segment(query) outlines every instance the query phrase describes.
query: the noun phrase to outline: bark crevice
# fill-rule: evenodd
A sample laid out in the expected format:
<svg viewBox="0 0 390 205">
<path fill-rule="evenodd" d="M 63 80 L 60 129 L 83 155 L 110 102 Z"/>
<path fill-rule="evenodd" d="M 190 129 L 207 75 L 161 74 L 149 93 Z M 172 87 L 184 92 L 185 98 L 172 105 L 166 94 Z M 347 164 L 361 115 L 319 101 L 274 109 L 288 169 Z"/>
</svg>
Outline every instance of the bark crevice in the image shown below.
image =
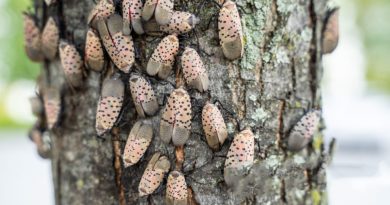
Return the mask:
<svg viewBox="0 0 390 205">
<path fill-rule="evenodd" d="M 313 36 L 311 44 L 310 59 L 311 82 L 312 98 L 313 105 L 311 105 L 312 108 L 316 108 L 315 102 L 317 101 L 317 91 L 319 86 L 318 77 L 318 70 L 321 70 L 318 68 L 317 59 L 318 51 L 319 49 L 317 48 L 318 44 L 317 33 L 317 27 L 318 21 L 315 9 L 315 0 L 310 0 L 309 8 L 310 20 L 312 27 Z"/>
<path fill-rule="evenodd" d="M 119 129 L 115 127 L 112 131 L 112 136 L 111 134 L 112 140 L 113 152 L 114 158 L 113 167 L 115 171 L 115 181 L 118 192 L 119 204 L 121 205 L 125 205 L 126 203 L 125 194 L 123 185 L 122 180 L 122 175 L 121 156 L 121 151 L 120 140 L 118 136 L 119 134 Z"/>
</svg>

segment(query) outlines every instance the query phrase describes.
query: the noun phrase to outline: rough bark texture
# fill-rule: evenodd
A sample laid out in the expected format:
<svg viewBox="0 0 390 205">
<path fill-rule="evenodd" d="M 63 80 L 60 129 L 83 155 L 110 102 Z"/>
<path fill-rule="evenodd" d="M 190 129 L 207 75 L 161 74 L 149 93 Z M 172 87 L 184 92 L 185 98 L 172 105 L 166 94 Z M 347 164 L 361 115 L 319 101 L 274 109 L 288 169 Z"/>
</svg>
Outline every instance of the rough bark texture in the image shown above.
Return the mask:
<svg viewBox="0 0 390 205">
<path fill-rule="evenodd" d="M 219 9 L 215 3 L 207 0 L 175 0 L 175 9 L 195 13 L 202 20 L 193 33 L 179 37 L 181 46 L 191 46 L 199 50 L 210 77 L 210 93 L 201 94 L 193 89 L 189 89 L 193 110 L 192 133 L 184 148 L 185 157 L 182 171 L 191 190 L 191 204 L 326 204 L 326 181 L 324 165 L 326 159 L 322 133 L 317 133 L 310 145 L 299 153 L 291 153 L 286 150 L 286 138 L 290 129 L 306 111 L 314 108 L 321 109 L 320 81 L 322 77 L 321 54 L 321 42 L 326 0 L 237 0 L 244 29 L 245 52 L 242 59 L 234 61 L 225 60 L 219 45 L 217 30 L 217 16 Z M 129 75 L 122 74 L 123 80 L 127 84 L 123 113 L 121 119 L 116 125 L 119 135 L 113 137 L 110 133 L 98 139 L 95 130 L 95 114 L 103 75 L 90 71 L 86 71 L 85 85 L 80 90 L 73 90 L 65 83 L 59 60 L 43 65 L 42 77 L 45 81 L 62 88 L 63 104 L 62 114 L 58 126 L 51 131 L 52 149 L 52 168 L 56 197 L 56 204 L 92 204 L 99 205 L 120 204 L 120 192 L 124 193 L 125 204 L 163 204 L 164 200 L 166 182 L 151 196 L 138 198 L 138 185 L 148 160 L 155 151 L 159 151 L 168 156 L 172 163 L 172 170 L 175 164 L 175 150 L 173 146 L 162 143 L 158 135 L 158 131 L 161 111 L 153 118 L 155 135 L 151 145 L 145 155 L 137 165 L 124 169 L 115 153 L 122 152 L 129 132 L 137 117 L 128 86 Z M 234 134 L 246 127 L 251 127 L 256 136 L 255 163 L 248 176 L 241 183 L 235 192 L 230 191 L 223 181 L 223 166 L 227 152 Z M 50 7 L 42 6 L 42 1 L 36 0 L 38 11 L 46 20 L 49 15 L 57 16 L 61 24 L 61 37 L 75 43 L 80 51 L 83 51 L 88 14 L 95 3 L 91 0 L 62 0 Z M 218 103 L 229 129 L 229 136 L 219 152 L 213 152 L 207 145 L 201 125 L 201 109 L 207 100 Z M 165 81 L 145 75 L 152 83 L 158 97 L 159 104 L 162 108 L 166 98 L 175 87 L 175 83 L 181 79 L 179 59 L 177 56 L 173 74 Z M 138 68 L 145 68 L 147 61 L 160 38 L 134 35 Z"/>
</svg>

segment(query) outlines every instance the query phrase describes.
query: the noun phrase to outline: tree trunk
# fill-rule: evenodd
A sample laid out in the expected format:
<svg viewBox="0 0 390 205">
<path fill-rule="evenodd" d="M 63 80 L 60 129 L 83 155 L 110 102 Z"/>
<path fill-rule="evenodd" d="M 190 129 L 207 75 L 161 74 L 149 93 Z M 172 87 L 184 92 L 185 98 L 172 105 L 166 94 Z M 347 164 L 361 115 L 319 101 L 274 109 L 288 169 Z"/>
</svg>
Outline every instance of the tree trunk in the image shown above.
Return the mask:
<svg viewBox="0 0 390 205">
<path fill-rule="evenodd" d="M 289 131 L 305 112 L 312 109 L 321 109 L 320 81 L 322 77 L 321 42 L 326 10 L 326 1 L 316 0 L 301 1 L 283 0 L 236 0 L 242 20 L 244 32 L 245 49 L 243 58 L 233 61 L 226 60 L 218 41 L 217 22 L 219 8 L 215 2 L 204 0 L 175 0 L 175 9 L 192 12 L 202 20 L 193 33 L 179 36 L 181 47 L 188 46 L 198 49 L 209 73 L 210 82 L 209 93 L 202 94 L 192 89 L 187 90 L 191 97 L 193 115 L 191 136 L 184 147 L 184 162 L 182 171 L 190 190 L 188 204 L 327 204 L 325 166 L 326 158 L 322 133 L 317 133 L 312 142 L 303 150 L 297 153 L 287 152 L 286 141 Z M 164 144 L 158 135 L 161 112 L 166 99 L 182 76 L 173 74 L 165 81 L 144 74 L 152 83 L 160 104 L 160 112 L 152 118 L 155 133 L 151 145 L 139 163 L 129 168 L 124 169 L 120 156 L 131 128 L 137 119 L 137 115 L 131 99 L 128 83 L 129 75 L 122 74 L 122 78 L 126 85 L 123 113 L 114 131 L 99 138 L 95 130 L 95 117 L 98 99 L 100 94 L 102 74 L 86 70 L 84 84 L 81 89 L 71 89 L 65 82 L 60 62 L 58 60 L 44 63 L 41 77 L 45 82 L 62 88 L 62 112 L 59 123 L 50 133 L 52 148 L 51 155 L 56 204 L 92 204 L 97 205 L 124 204 L 164 204 L 166 179 L 154 194 L 140 198 L 138 194 L 138 184 L 148 161 L 154 152 L 159 151 L 169 157 L 171 164 L 175 165 L 175 149 L 173 145 Z M 59 0 L 49 7 L 44 6 L 43 0 L 35 0 L 42 23 L 50 16 L 57 16 L 61 26 L 61 38 L 75 43 L 80 52 L 83 52 L 87 27 L 87 17 L 94 4 L 93 0 Z M 235 134 L 246 127 L 250 127 L 255 135 L 255 162 L 249 174 L 235 191 L 231 191 L 224 182 L 223 167 L 227 152 Z M 207 100 L 218 103 L 228 127 L 229 136 L 219 152 L 213 152 L 207 145 L 201 123 L 201 110 Z M 141 36 L 133 35 L 136 49 L 136 62 L 145 69 L 148 60 L 161 37 Z M 180 70 L 177 56 L 173 71 L 177 74 Z"/>
</svg>

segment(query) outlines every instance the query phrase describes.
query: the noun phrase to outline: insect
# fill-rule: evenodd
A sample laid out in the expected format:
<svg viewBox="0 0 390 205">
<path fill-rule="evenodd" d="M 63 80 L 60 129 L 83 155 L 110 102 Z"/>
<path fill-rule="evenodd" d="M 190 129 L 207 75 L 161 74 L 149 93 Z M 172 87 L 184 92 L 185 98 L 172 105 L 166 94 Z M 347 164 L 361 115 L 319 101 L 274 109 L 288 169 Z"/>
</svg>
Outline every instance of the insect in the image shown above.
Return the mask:
<svg viewBox="0 0 390 205">
<path fill-rule="evenodd" d="M 57 25 L 53 17 L 50 17 L 47 21 L 45 26 L 42 32 L 41 42 L 42 44 L 42 51 L 46 58 L 50 60 L 52 60 L 56 57 L 58 49 L 59 37 L 59 30 Z"/>
<path fill-rule="evenodd" d="M 171 18 L 170 19 L 169 23 L 165 25 L 161 25 L 160 28 L 161 31 L 166 32 L 172 34 L 176 33 L 177 34 L 182 34 L 187 33 L 193 29 L 199 22 L 201 20 L 194 15 L 188 12 L 174 11 Z"/>
<path fill-rule="evenodd" d="M 161 118 L 160 125 L 160 137 L 165 143 L 169 143 L 172 139 L 173 144 L 176 146 L 183 146 L 189 137 L 191 128 L 191 121 L 192 115 L 190 98 L 187 92 L 182 87 L 173 91 L 169 97 Z"/>
<path fill-rule="evenodd" d="M 149 121 L 143 120 L 145 121 L 137 121 L 134 125 L 128 137 L 126 145 L 124 150 L 123 157 L 124 166 L 127 167 L 131 166 L 137 163 L 144 154 L 149 146 L 153 136 L 153 128 L 151 122 Z"/>
<path fill-rule="evenodd" d="M 97 72 L 99 72 L 103 70 L 105 63 L 104 55 L 102 45 L 100 39 L 93 29 L 89 29 L 87 33 L 85 47 L 85 54 L 84 59 L 86 67 Z"/>
<path fill-rule="evenodd" d="M 147 67 L 147 73 L 152 76 L 157 75 L 161 78 L 163 79 L 167 78 L 171 71 L 174 63 L 175 57 L 177 55 L 179 48 L 179 41 L 176 35 L 169 35 L 165 37 L 164 37 L 157 47 L 154 51 L 151 57 L 148 62 Z"/>
<path fill-rule="evenodd" d="M 225 162 L 224 171 L 224 178 L 227 185 L 233 188 L 246 172 L 250 169 L 253 164 L 254 158 L 254 135 L 250 129 L 245 129 L 239 133 L 235 136 L 227 154 L 227 158 Z"/>
<path fill-rule="evenodd" d="M 48 129 L 51 130 L 57 123 L 61 110 L 61 97 L 59 89 L 53 88 L 54 87 L 50 87 L 45 89 L 43 95 L 44 107 Z"/>
<path fill-rule="evenodd" d="M 222 144 L 223 144 L 226 139 L 228 134 L 227 132 L 226 125 L 223 118 L 221 113 L 218 108 L 214 105 L 210 103 L 207 102 L 202 111 L 202 122 L 204 131 L 206 135 L 206 139 L 209 146 L 214 150 L 218 150 Z"/>
<path fill-rule="evenodd" d="M 177 171 L 171 171 L 168 177 L 166 192 L 166 204 L 169 205 L 186 205 L 187 203 L 187 197 L 188 195 L 187 190 L 187 186 L 184 175 L 181 172 Z"/>
<path fill-rule="evenodd" d="M 174 5 L 174 1 L 172 0 L 146 0 L 145 5 L 142 12 L 142 16 L 143 20 L 147 21 L 151 19 L 153 15 L 154 14 L 156 22 L 160 25 L 165 25 L 169 23 L 172 16 L 173 9 Z"/>
<path fill-rule="evenodd" d="M 157 111 L 159 107 L 154 91 L 150 84 L 146 79 L 141 76 L 137 74 L 133 74 L 130 78 L 129 82 L 130 86 L 130 89 L 134 104 L 136 109 L 139 116 L 144 117 L 147 115 L 151 116 L 155 114 Z"/>
<path fill-rule="evenodd" d="M 218 29 L 221 47 L 226 58 L 233 60 L 239 58 L 243 55 L 243 51 L 244 47 L 243 42 L 243 35 L 240 17 L 235 3 L 229 0 L 223 4 L 223 5 L 219 12 L 218 25 Z"/>
<path fill-rule="evenodd" d="M 32 15 L 26 14 L 24 14 L 24 35 L 25 51 L 27 55 L 30 59 L 31 60 L 35 62 L 39 62 L 43 60 L 45 58 L 44 57 L 41 51 L 41 34 L 39 29 Z"/>
<path fill-rule="evenodd" d="M 123 0 L 122 5 L 123 26 L 123 34 L 126 35 L 130 35 L 131 31 L 131 27 L 137 34 L 143 34 L 144 32 L 142 24 L 141 14 L 143 5 L 141 0 Z"/>
<path fill-rule="evenodd" d="M 49 6 L 57 1 L 55 0 L 45 0 L 46 5 Z"/>
<path fill-rule="evenodd" d="M 96 28 L 96 24 L 97 22 L 106 18 L 115 13 L 115 6 L 113 0 L 100 0 L 91 11 L 88 17 L 88 24 L 95 28 Z"/>
<path fill-rule="evenodd" d="M 153 155 L 148 164 L 144 172 L 142 177 L 138 188 L 140 197 L 148 195 L 153 193 L 159 186 L 162 182 L 164 178 L 165 174 L 167 174 L 170 168 L 170 163 L 167 157 L 162 155 L 158 152 Z"/>
<path fill-rule="evenodd" d="M 326 22 L 325 27 L 323 34 L 322 46 L 324 55 L 325 54 L 332 53 L 336 48 L 338 44 L 339 36 L 339 9 L 335 9 L 330 12 L 330 13 Z"/>
<path fill-rule="evenodd" d="M 226 0 L 217 0 L 216 3 L 221 6 L 222 6 L 225 1 Z"/>
<path fill-rule="evenodd" d="M 312 110 L 314 111 L 310 111 L 302 117 L 292 129 L 288 138 L 288 149 L 292 151 L 299 151 L 305 147 L 311 140 L 318 126 L 320 121 L 320 117 L 321 113 L 317 110 Z"/>
<path fill-rule="evenodd" d="M 83 74 L 83 69 L 82 71 L 83 63 L 80 53 L 77 51 L 76 47 L 72 44 L 70 44 L 65 41 L 61 40 L 60 43 L 59 47 L 59 51 L 61 62 L 62 67 L 67 80 L 72 86 L 77 87 L 81 86 L 83 82 L 82 80 Z"/>
<path fill-rule="evenodd" d="M 43 104 L 41 100 L 38 96 L 34 96 L 29 99 L 30 101 L 31 108 L 33 115 L 38 117 L 44 113 L 44 111 Z"/>
<path fill-rule="evenodd" d="M 111 130 L 119 115 L 122 107 L 124 95 L 124 83 L 120 80 L 118 72 L 111 77 L 103 81 L 102 89 L 98 104 L 96 115 L 96 130 L 99 137 L 109 130 Z"/>
<path fill-rule="evenodd" d="M 123 29 L 123 21 L 122 17 L 116 14 L 112 14 L 114 15 L 109 16 L 107 20 L 103 20 L 98 22 L 98 29 L 100 36 L 107 51 L 111 59 L 118 68 L 125 73 L 129 73 L 132 66 L 135 60 L 134 49 L 133 41 L 131 35 L 124 35 L 122 31 Z"/>
<path fill-rule="evenodd" d="M 208 75 L 205 68 L 203 63 L 198 53 L 193 49 L 189 47 L 186 47 L 181 58 L 181 62 L 183 70 L 185 81 L 186 79 L 187 84 L 195 88 L 199 91 L 202 92 L 208 89 L 209 79 L 208 80 Z"/>
<path fill-rule="evenodd" d="M 40 156 L 45 159 L 50 158 L 50 150 L 51 152 L 50 144 L 46 142 L 45 142 L 43 134 L 40 130 L 34 127 L 29 133 L 29 136 L 31 140 L 35 143 L 39 156 Z"/>
</svg>

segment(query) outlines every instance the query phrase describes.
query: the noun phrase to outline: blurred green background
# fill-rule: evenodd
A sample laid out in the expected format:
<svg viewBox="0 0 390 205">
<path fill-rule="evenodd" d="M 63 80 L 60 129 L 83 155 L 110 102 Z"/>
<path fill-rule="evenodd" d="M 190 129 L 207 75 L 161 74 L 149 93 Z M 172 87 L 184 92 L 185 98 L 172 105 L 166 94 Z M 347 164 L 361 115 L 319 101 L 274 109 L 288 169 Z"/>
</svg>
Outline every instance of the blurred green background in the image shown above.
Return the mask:
<svg viewBox="0 0 390 205">
<path fill-rule="evenodd" d="M 31 125 L 31 123 L 28 116 L 21 116 L 21 118 L 25 120 L 19 120 L 12 116 L 7 108 L 7 104 L 10 104 L 9 99 L 13 92 L 19 90 L 20 85 L 32 84 L 28 81 L 34 81 L 39 72 L 39 64 L 33 63 L 27 59 L 24 51 L 23 34 L 22 12 L 27 10 L 27 8 L 31 7 L 31 0 L 0 0 L 0 12 L 2 13 L 2 17 L 0 20 L 2 27 L 0 31 L 0 96 L 2 96 L 0 99 L 0 128 L 4 129 L 21 128 L 27 127 Z M 20 102 L 15 102 L 15 104 L 24 104 Z M 20 100 L 24 100 L 23 98 L 19 98 Z M 19 101 L 18 98 L 14 99 Z"/>
<path fill-rule="evenodd" d="M 31 10 L 31 0 L 0 0 L 0 10 L 2 17 L 0 20 L 2 27 L 0 31 L 0 41 L 1 45 L 0 52 L 0 96 L 0 128 L 24 128 L 30 126 L 32 122 L 32 116 L 18 116 L 14 115 L 15 110 L 11 110 L 6 106 L 15 101 L 24 100 L 22 96 L 10 99 L 10 95 L 22 89 L 20 85 L 33 87 L 35 79 L 39 72 L 39 64 L 32 63 L 27 58 L 24 52 L 23 44 L 22 23 L 21 13 L 30 7 Z M 365 58 L 365 78 L 369 89 L 389 94 L 390 92 L 390 69 L 388 69 L 390 62 L 390 23 L 388 22 L 390 18 L 390 0 L 358 0 L 353 2 L 354 7 L 352 11 L 356 17 L 356 22 L 358 29 L 360 38 L 363 42 L 363 51 Z M 19 102 L 21 106 L 26 106 L 21 102 Z M 341 8 L 341 13 L 343 12 L 343 8 Z M 342 2 L 349 2 L 346 0 Z"/>
<path fill-rule="evenodd" d="M 358 0 L 356 4 L 357 8 L 357 21 L 362 35 L 364 46 L 364 50 L 367 62 L 366 67 L 366 78 L 369 86 L 375 89 L 379 89 L 389 94 L 390 92 L 390 36 L 390 0 Z"/>
</svg>

